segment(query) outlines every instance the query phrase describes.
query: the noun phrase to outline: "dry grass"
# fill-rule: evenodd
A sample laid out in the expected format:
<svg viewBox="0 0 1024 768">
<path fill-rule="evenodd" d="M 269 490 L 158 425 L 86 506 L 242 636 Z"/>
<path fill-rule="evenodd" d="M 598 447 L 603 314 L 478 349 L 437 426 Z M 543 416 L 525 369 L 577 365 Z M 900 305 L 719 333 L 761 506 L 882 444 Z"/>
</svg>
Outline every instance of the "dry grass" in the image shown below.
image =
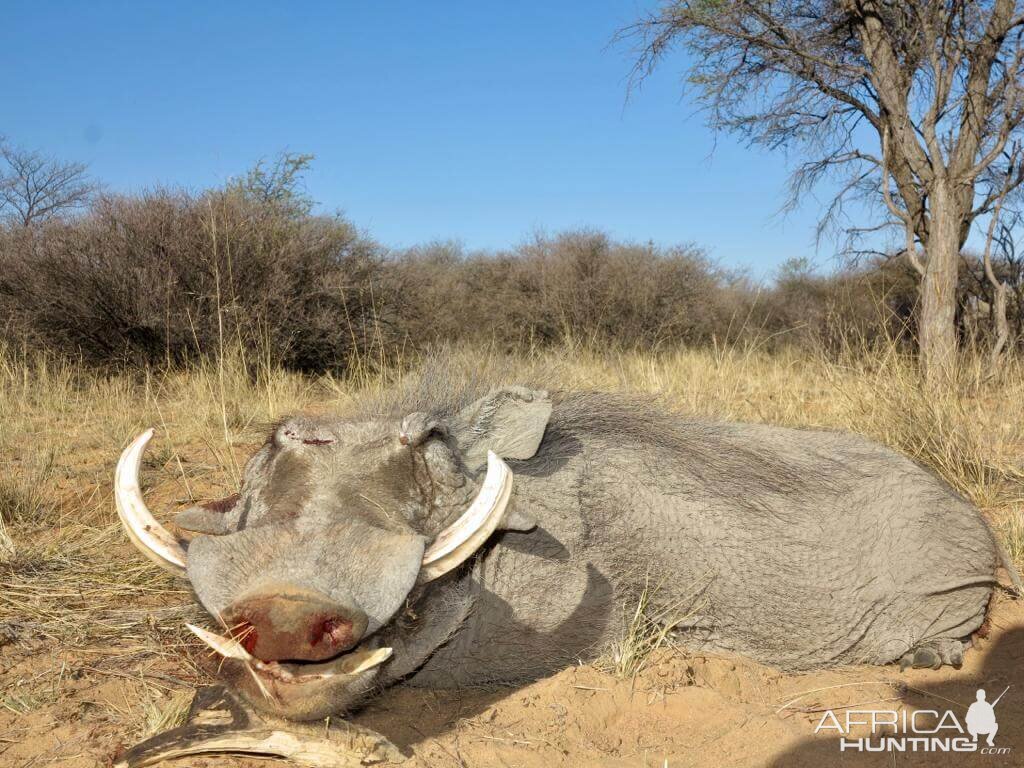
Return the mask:
<svg viewBox="0 0 1024 768">
<path fill-rule="evenodd" d="M 166 693 L 154 688 L 148 688 L 143 698 L 139 728 L 139 737 L 143 739 L 171 729 L 183 724 L 193 699 L 192 692 L 179 690 Z"/>
<path fill-rule="evenodd" d="M 173 696 L 196 680 L 200 651 L 182 631 L 182 623 L 197 611 L 182 586 L 134 554 L 117 527 L 111 492 L 112 469 L 122 447 L 146 426 L 156 426 L 158 434 L 143 470 L 143 485 L 154 508 L 170 510 L 198 498 L 216 498 L 236 489 L 243 460 L 262 440 L 267 423 L 295 410 L 344 410 L 359 400 L 417 375 L 413 367 L 391 369 L 384 375 L 358 372 L 346 380 L 304 377 L 232 357 L 182 372 L 100 375 L 82 366 L 17 349 L 0 349 L 0 592 L 0 642 L 44 643 L 112 675 L 171 659 L 177 676 L 152 708 L 171 722 L 181 714 Z M 669 408 L 720 418 L 852 430 L 880 440 L 930 466 L 984 508 L 1019 564 L 1024 564 L 1022 441 L 1024 434 L 1024 362 L 1012 360 L 999 379 L 986 379 L 980 363 L 968 362 L 958 384 L 926 395 L 918 389 L 914 363 L 893 349 L 857 350 L 837 360 L 795 351 L 770 354 L 752 347 L 653 354 L 571 348 L 526 354 L 512 360 L 490 350 L 453 354 L 451 364 L 468 372 L 511 367 L 525 378 L 545 378 L 555 387 L 657 393 Z M 647 652 L 667 641 L 643 604 L 633 617 L 615 666 L 624 675 L 642 668 Z M 31 710 L 37 692 L 18 689 L 2 699 L 6 709 Z M 154 713 L 132 727 L 145 732 L 165 721 Z"/>
<path fill-rule="evenodd" d="M 662 585 L 648 577 L 643 589 L 623 624 L 621 637 L 610 645 L 595 663 L 599 669 L 623 678 L 635 679 L 647 666 L 654 653 L 663 648 L 673 646 L 675 631 L 688 629 L 690 620 L 698 616 L 707 603 L 701 595 L 703 585 L 696 585 L 690 596 L 668 604 L 659 603 L 658 597 Z"/>
</svg>

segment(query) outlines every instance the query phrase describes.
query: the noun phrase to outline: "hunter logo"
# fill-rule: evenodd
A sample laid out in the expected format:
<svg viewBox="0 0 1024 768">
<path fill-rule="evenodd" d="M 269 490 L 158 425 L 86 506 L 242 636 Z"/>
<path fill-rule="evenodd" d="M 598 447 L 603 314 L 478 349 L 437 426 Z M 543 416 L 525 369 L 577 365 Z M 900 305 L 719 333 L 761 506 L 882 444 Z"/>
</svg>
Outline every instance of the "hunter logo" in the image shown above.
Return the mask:
<svg viewBox="0 0 1024 768">
<path fill-rule="evenodd" d="M 986 701 L 986 693 L 984 689 L 978 689 L 976 696 L 976 700 L 968 710 L 966 718 L 967 729 L 976 743 L 979 735 L 987 735 L 987 745 L 990 747 L 994 746 L 994 737 L 998 730 L 998 725 L 995 715 L 994 708 L 1008 688 L 991 704 Z"/>
<path fill-rule="evenodd" d="M 840 736 L 839 749 L 843 752 L 972 752 L 990 755 L 1008 754 L 1011 748 L 995 746 L 998 724 L 995 709 L 1008 687 L 990 704 L 984 689 L 979 689 L 976 694 L 976 701 L 969 707 L 963 722 L 950 710 L 941 711 L 933 710 L 846 710 L 838 713 L 827 709 L 814 729 L 814 733 L 833 733 Z M 868 731 L 866 735 L 854 735 L 854 730 L 861 734 L 865 727 Z"/>
</svg>

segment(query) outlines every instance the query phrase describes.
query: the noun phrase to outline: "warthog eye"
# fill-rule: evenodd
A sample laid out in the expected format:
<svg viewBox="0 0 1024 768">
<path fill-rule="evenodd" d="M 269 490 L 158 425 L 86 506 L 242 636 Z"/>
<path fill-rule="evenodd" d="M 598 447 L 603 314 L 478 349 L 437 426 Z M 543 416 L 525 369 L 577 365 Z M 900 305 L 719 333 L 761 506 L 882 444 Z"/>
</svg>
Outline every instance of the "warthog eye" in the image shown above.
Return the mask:
<svg viewBox="0 0 1024 768">
<path fill-rule="evenodd" d="M 332 444 L 336 442 L 335 438 L 304 434 L 289 428 L 283 430 L 283 436 L 291 440 L 299 442 L 304 445 L 315 446 L 322 446 Z"/>
</svg>

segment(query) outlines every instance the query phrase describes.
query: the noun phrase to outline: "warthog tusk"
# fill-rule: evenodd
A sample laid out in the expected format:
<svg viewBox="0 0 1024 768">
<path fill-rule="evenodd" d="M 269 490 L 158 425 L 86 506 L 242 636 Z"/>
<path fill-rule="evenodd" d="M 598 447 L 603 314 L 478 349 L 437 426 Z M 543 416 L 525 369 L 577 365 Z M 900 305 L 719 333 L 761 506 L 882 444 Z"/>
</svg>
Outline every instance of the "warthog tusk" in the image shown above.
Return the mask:
<svg viewBox="0 0 1024 768">
<path fill-rule="evenodd" d="M 478 494 L 466 512 L 450 526 L 441 532 L 424 552 L 419 579 L 421 583 L 435 579 L 457 567 L 475 553 L 493 533 L 501 522 L 511 494 L 513 474 L 505 462 L 492 452 L 488 451 L 486 476 Z"/>
<path fill-rule="evenodd" d="M 201 640 L 223 657 L 249 662 L 257 661 L 244 648 L 238 641 L 232 638 L 226 638 L 192 624 L 186 623 L 186 627 Z"/>
<path fill-rule="evenodd" d="M 272 698 L 263 682 L 253 669 L 251 665 L 262 666 L 261 662 L 250 655 L 238 641 L 232 638 L 226 638 L 194 625 L 186 623 L 188 629 L 216 652 L 222 656 L 243 661 L 247 670 L 265 698 Z"/>
<path fill-rule="evenodd" d="M 115 472 L 114 488 L 116 505 L 119 517 L 130 539 L 141 552 L 158 565 L 180 576 L 184 576 L 187 565 L 187 554 L 177 539 L 158 523 L 148 509 L 142 497 L 138 476 L 142 456 L 148 443 L 153 435 L 153 429 L 148 429 L 134 440 L 122 453 Z"/>
<path fill-rule="evenodd" d="M 379 665 L 391 657 L 393 653 L 393 649 L 389 647 L 383 647 L 370 651 L 356 651 L 345 656 L 342 664 L 338 670 L 341 674 L 352 675 L 360 673 Z"/>
</svg>

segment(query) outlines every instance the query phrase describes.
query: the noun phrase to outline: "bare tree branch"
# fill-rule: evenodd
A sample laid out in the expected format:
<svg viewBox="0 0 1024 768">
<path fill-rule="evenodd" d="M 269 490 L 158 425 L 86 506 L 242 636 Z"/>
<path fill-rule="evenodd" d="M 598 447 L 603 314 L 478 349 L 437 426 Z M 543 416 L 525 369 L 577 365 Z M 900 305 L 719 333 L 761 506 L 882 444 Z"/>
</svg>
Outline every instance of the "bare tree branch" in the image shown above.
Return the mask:
<svg viewBox="0 0 1024 768">
<path fill-rule="evenodd" d="M 60 161 L 37 152 L 15 147 L 0 139 L 0 214 L 26 227 L 64 215 L 85 205 L 98 188 L 87 176 L 87 169 L 84 164 Z"/>
<path fill-rule="evenodd" d="M 800 147 L 807 159 L 798 165 L 791 182 L 790 206 L 826 177 L 838 180 L 838 194 L 827 207 L 819 230 L 839 217 L 845 195 L 862 198 L 884 213 L 883 229 L 894 219 L 904 229 L 904 252 L 921 279 L 920 344 L 927 377 L 933 381 L 949 372 L 955 360 L 956 283 L 960 253 L 978 215 L 990 215 L 999 200 L 1023 185 L 1024 173 L 1019 162 L 1005 174 L 1007 149 L 1024 135 L 1024 0 L 671 0 L 618 36 L 638 43 L 631 87 L 636 87 L 677 44 L 690 52 L 688 85 L 708 110 L 710 126 L 738 133 L 752 143 L 772 149 Z M 878 228 L 859 222 L 846 231 L 861 234 Z"/>
</svg>

